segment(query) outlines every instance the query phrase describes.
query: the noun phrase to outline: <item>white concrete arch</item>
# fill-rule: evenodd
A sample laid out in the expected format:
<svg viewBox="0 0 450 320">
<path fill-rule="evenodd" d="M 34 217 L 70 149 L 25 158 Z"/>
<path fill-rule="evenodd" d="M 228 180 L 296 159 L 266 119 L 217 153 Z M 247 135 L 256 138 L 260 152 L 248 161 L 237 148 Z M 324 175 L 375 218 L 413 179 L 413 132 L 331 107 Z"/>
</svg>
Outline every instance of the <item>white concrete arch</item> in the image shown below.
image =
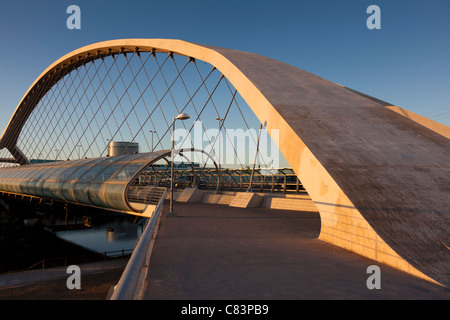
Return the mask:
<svg viewBox="0 0 450 320">
<path fill-rule="evenodd" d="M 20 150 L 14 148 L 20 130 L 38 101 L 60 76 L 87 61 L 115 53 L 142 51 L 171 52 L 207 62 L 219 70 L 234 86 L 269 132 L 274 129 L 279 131 L 279 149 L 298 176 L 320 212 L 322 223 L 320 239 L 397 268 L 417 276 L 450 286 L 450 231 L 450 188 L 450 140 L 442 134 L 448 127 L 426 126 L 393 111 L 371 98 L 284 63 L 255 54 L 176 40 L 156 39 L 126 39 L 101 42 L 78 49 L 57 60 L 42 73 L 23 97 L 0 140 L 0 148 L 8 148 L 16 159 L 21 160 Z"/>
</svg>

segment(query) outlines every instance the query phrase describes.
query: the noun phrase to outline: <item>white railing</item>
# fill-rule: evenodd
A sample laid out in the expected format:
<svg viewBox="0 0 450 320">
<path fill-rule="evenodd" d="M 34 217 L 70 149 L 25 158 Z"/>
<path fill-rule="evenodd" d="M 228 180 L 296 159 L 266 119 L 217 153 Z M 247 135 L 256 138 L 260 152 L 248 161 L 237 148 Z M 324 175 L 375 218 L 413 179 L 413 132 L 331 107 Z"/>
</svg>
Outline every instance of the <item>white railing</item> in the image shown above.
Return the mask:
<svg viewBox="0 0 450 320">
<path fill-rule="evenodd" d="M 131 256 L 117 285 L 111 289 L 108 299 L 111 300 L 136 300 L 140 298 L 144 284 L 143 282 L 149 266 L 148 265 L 156 233 L 157 228 L 161 214 L 163 205 L 167 190 L 165 190 L 161 197 L 157 206 L 154 212 L 147 222 L 144 230 L 136 245 L 136 246 Z"/>
</svg>

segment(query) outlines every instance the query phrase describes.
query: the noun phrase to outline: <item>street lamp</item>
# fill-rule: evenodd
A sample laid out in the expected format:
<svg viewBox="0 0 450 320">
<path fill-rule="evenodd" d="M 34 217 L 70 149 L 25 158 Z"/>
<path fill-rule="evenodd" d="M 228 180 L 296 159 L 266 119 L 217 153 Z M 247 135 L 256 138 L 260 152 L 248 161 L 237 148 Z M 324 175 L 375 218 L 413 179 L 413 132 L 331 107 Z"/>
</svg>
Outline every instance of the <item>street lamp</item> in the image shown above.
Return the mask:
<svg viewBox="0 0 450 320">
<path fill-rule="evenodd" d="M 156 130 L 149 130 L 149 131 L 152 135 L 152 147 L 151 151 L 153 152 L 154 147 L 153 140 L 153 134 L 156 133 Z"/>
<path fill-rule="evenodd" d="M 218 117 L 215 119 L 219 121 L 219 127 L 218 136 L 217 136 L 219 141 L 218 164 L 218 170 L 219 188 L 220 186 L 220 179 L 221 173 L 220 169 L 221 155 L 221 144 L 220 133 L 222 125 L 222 124 L 224 120 L 223 118 Z"/>
<path fill-rule="evenodd" d="M 106 139 L 107 143 L 108 141 L 107 146 L 107 157 L 111 156 L 110 155 L 110 143 L 114 140 L 112 139 Z"/>
<path fill-rule="evenodd" d="M 170 209 L 170 214 L 174 213 L 173 212 L 173 199 L 174 179 L 174 164 L 173 166 L 174 160 L 174 141 L 175 121 L 177 120 L 181 120 L 183 121 L 189 119 L 190 117 L 188 114 L 184 113 L 180 113 L 177 117 L 173 117 L 172 128 L 172 137 L 171 158 L 171 188 Z"/>
<path fill-rule="evenodd" d="M 82 145 L 81 144 L 77 144 L 76 147 L 78 147 L 78 159 L 81 159 L 81 157 L 80 153 Z"/>
</svg>

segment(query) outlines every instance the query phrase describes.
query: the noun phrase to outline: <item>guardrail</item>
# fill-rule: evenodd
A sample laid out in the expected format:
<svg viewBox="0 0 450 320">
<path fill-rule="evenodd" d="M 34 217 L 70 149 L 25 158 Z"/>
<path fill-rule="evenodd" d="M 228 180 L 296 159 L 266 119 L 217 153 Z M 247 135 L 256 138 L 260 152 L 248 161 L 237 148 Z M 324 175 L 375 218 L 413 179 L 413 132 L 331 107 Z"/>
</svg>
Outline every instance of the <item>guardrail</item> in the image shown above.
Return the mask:
<svg viewBox="0 0 450 320">
<path fill-rule="evenodd" d="M 255 169 L 251 187 L 255 191 L 277 193 L 302 193 L 305 191 L 301 182 L 291 168 L 283 168 L 277 169 L 275 173 L 266 175 L 262 173 L 266 171 L 259 169 Z M 217 185 L 217 171 L 212 169 L 196 169 L 196 181 L 194 182 L 194 178 L 191 170 L 183 169 L 176 169 L 174 173 L 175 188 L 182 188 L 195 185 L 200 189 L 216 189 Z M 221 176 L 220 189 L 226 191 L 244 191 L 248 189 L 252 175 L 252 169 L 232 169 L 222 168 L 220 172 Z M 141 173 L 138 184 L 170 187 L 170 173 L 166 170 L 157 170 L 155 171 L 148 171 Z"/>
<path fill-rule="evenodd" d="M 161 187 L 157 187 L 149 185 L 145 186 L 137 185 L 133 185 L 129 187 L 127 193 L 127 197 L 128 201 L 146 204 L 150 204 L 157 205 L 160 200 L 162 195 L 167 188 Z"/>
<path fill-rule="evenodd" d="M 108 251 L 97 253 L 88 254 L 73 256 L 69 256 L 53 258 L 45 258 L 39 261 L 26 269 L 24 270 L 26 271 L 38 268 L 43 269 L 55 267 L 60 266 L 67 266 L 71 264 L 86 263 L 95 261 L 111 259 L 118 258 L 123 258 L 127 257 L 131 255 L 134 249 L 121 249 L 123 250 Z"/>
<path fill-rule="evenodd" d="M 143 232 L 137 243 L 137 244 L 118 283 L 110 292 L 108 299 L 111 300 L 134 300 L 139 298 L 142 287 L 138 287 L 142 282 L 148 268 L 148 263 L 152 250 L 157 228 L 162 211 L 163 204 L 166 194 L 167 188 L 163 193 L 154 212 L 147 222 Z"/>
</svg>

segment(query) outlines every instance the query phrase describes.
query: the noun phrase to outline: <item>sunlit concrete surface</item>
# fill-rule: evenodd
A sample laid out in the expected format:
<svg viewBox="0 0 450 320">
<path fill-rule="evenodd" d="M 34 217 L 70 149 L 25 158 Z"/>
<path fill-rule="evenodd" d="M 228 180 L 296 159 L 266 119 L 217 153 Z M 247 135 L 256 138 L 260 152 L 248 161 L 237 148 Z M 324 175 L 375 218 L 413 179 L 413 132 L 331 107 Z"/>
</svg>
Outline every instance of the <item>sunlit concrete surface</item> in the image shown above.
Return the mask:
<svg viewBox="0 0 450 320">
<path fill-rule="evenodd" d="M 320 218 L 318 212 L 306 212 L 279 210 L 264 208 L 236 208 L 225 205 L 194 203 L 175 203 L 174 210 L 177 216 L 162 217 L 152 254 L 145 284 L 143 299 L 344 299 L 450 299 L 450 290 L 322 241 L 317 238 L 320 232 Z M 381 267 L 381 289 L 368 290 L 366 283 L 370 274 L 366 274 L 368 266 L 376 264 Z M 169 206 L 165 206 L 166 213 Z"/>
</svg>

